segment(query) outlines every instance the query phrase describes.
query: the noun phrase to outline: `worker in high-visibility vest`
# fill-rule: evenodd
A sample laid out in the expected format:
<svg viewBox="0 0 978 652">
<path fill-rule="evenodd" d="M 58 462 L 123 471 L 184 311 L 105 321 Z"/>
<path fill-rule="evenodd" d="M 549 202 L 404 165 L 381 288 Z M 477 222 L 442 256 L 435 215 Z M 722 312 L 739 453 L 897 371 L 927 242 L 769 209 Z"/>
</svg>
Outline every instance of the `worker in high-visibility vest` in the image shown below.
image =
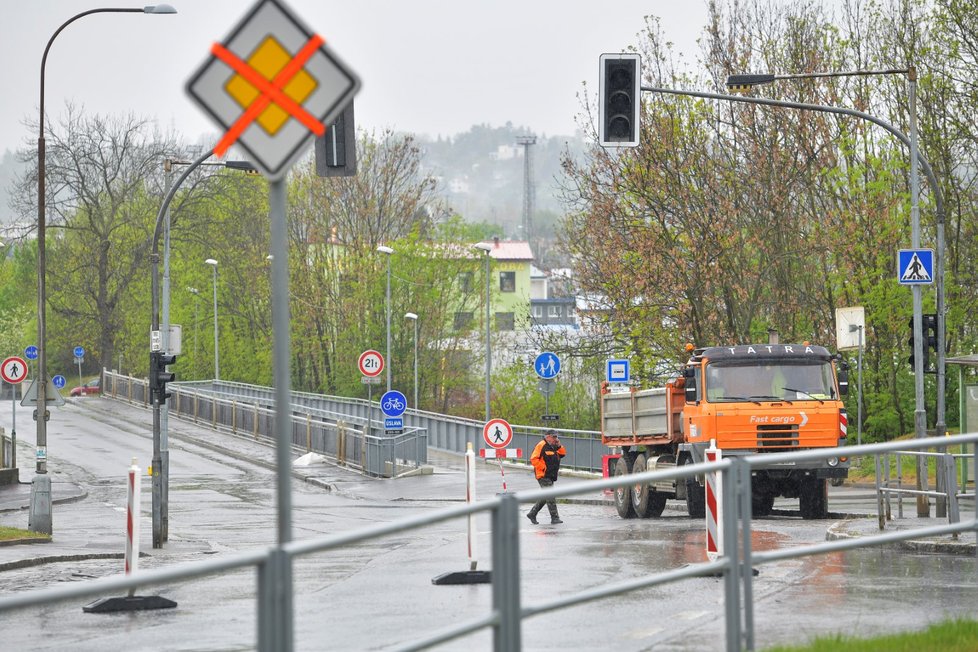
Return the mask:
<svg viewBox="0 0 978 652">
<path fill-rule="evenodd" d="M 544 432 L 544 437 L 535 447 L 530 457 L 531 463 L 535 471 L 535 476 L 541 488 L 550 488 L 557 479 L 561 460 L 566 454 L 566 450 L 561 444 L 556 432 L 552 430 Z M 536 503 L 526 515 L 533 524 L 538 524 L 536 516 L 545 504 L 548 508 L 552 524 L 558 524 L 563 522 L 559 517 L 556 502 L 553 498 L 549 500 L 542 500 Z"/>
</svg>

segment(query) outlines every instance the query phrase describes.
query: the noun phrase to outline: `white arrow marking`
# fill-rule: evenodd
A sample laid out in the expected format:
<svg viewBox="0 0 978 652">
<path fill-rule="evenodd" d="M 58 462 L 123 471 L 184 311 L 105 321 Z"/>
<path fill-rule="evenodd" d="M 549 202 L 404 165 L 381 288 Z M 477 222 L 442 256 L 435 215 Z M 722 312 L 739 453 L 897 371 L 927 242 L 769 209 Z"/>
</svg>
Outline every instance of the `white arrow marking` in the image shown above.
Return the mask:
<svg viewBox="0 0 978 652">
<path fill-rule="evenodd" d="M 804 427 L 807 424 L 808 418 L 805 412 L 800 412 L 802 419 L 801 424 L 800 422 L 800 427 Z"/>
</svg>

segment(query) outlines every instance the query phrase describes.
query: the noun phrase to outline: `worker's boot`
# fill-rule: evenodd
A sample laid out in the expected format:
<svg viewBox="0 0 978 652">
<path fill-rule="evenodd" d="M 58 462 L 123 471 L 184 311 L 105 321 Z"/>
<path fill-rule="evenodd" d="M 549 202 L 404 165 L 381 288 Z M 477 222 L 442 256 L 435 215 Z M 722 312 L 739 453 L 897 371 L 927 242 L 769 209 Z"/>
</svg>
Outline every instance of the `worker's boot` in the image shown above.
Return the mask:
<svg viewBox="0 0 978 652">
<path fill-rule="evenodd" d="M 537 513 L 532 510 L 526 514 L 526 516 L 530 521 L 532 523 L 535 525 L 539 524 L 537 520 L 536 515 Z"/>
</svg>

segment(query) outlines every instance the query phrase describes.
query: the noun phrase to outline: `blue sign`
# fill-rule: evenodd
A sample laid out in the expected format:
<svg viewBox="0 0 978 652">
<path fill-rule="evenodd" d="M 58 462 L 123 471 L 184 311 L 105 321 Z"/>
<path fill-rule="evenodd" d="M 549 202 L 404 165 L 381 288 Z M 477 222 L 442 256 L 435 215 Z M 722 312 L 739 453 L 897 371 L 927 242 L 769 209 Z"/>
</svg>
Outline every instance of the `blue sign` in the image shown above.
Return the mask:
<svg viewBox="0 0 978 652">
<path fill-rule="evenodd" d="M 606 378 L 609 383 L 627 383 L 630 379 L 630 361 L 627 359 L 611 359 L 607 361 Z"/>
<path fill-rule="evenodd" d="M 898 279 L 900 284 L 909 285 L 930 284 L 934 283 L 934 253 L 932 249 L 911 249 L 898 251 Z"/>
<path fill-rule="evenodd" d="M 559 357 L 551 352 L 544 352 L 538 355 L 534 363 L 534 369 L 538 376 L 543 379 L 553 379 L 560 373 L 561 365 Z"/>
<path fill-rule="evenodd" d="M 84 357 L 85 351 L 85 349 L 81 346 L 78 346 L 74 347 L 74 356 L 80 358 Z"/>
<path fill-rule="evenodd" d="M 385 419 L 384 424 L 385 430 L 399 430 L 403 429 L 403 417 L 389 417 Z"/>
<path fill-rule="evenodd" d="M 39 355 L 39 351 L 37 346 L 32 345 L 25 348 L 25 355 L 28 359 L 33 360 L 37 359 Z"/>
<path fill-rule="evenodd" d="M 66 383 L 65 377 L 61 375 L 55 375 L 52 379 L 53 383 L 57 389 L 61 389 L 65 387 Z"/>
<path fill-rule="evenodd" d="M 397 390 L 391 390 L 383 394 L 380 400 L 381 409 L 387 417 L 399 417 L 405 412 L 407 405 L 405 395 Z"/>
</svg>

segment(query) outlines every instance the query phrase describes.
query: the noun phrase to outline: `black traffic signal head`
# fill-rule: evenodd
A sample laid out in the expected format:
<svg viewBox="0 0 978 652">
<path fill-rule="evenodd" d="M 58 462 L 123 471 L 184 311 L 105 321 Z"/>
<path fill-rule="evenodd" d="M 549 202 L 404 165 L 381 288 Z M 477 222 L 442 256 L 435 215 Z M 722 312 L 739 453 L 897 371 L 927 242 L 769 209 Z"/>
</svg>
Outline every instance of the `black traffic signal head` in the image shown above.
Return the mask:
<svg viewBox="0 0 978 652">
<path fill-rule="evenodd" d="M 170 393 L 166 391 L 166 384 L 175 380 L 175 373 L 166 371 L 166 366 L 175 363 L 177 356 L 164 354 L 158 351 L 151 351 L 149 384 L 151 393 L 151 397 L 154 403 L 158 401 L 160 405 L 166 404 L 166 399 L 170 397 Z"/>
<path fill-rule="evenodd" d="M 324 177 L 349 176 L 355 176 L 357 171 L 356 162 L 356 132 L 354 120 L 354 103 L 352 99 L 322 137 L 317 137 L 314 144 L 316 170 L 317 176 Z"/>
<path fill-rule="evenodd" d="M 641 99 L 641 60 L 639 54 L 601 54 L 599 61 L 599 142 L 601 146 L 632 147 L 638 146 Z"/>
</svg>

